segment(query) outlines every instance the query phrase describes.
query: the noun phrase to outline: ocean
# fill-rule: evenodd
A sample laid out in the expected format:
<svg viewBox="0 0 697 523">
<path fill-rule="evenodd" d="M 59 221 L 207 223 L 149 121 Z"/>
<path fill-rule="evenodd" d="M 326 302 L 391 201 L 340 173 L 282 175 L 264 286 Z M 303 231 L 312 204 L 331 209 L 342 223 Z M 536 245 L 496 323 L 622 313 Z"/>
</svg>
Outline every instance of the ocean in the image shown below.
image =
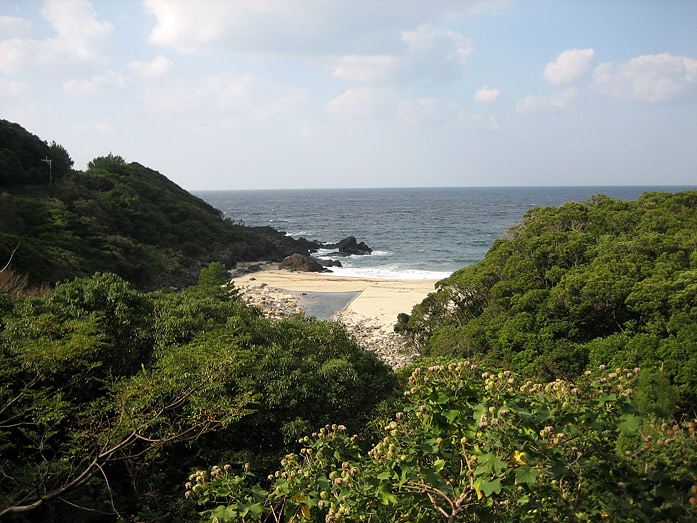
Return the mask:
<svg viewBox="0 0 697 523">
<path fill-rule="evenodd" d="M 224 213 L 224 217 L 253 226 L 270 226 L 295 238 L 303 237 L 324 242 L 337 242 L 349 236 L 355 236 L 358 242 L 363 241 L 374 250 L 371 255 L 340 258 L 343 268 L 331 268 L 338 276 L 402 279 L 443 279 L 460 268 L 480 261 L 494 242 L 509 228 L 517 224 L 527 210 L 536 206 L 558 206 L 569 201 L 581 202 L 601 193 L 619 200 L 634 200 L 645 191 L 654 190 L 676 192 L 696 187 L 605 186 L 601 187 L 522 187 L 337 189 L 293 190 L 203 191 L 193 193 Z M 319 251 L 318 256 L 323 258 L 328 252 Z"/>
</svg>

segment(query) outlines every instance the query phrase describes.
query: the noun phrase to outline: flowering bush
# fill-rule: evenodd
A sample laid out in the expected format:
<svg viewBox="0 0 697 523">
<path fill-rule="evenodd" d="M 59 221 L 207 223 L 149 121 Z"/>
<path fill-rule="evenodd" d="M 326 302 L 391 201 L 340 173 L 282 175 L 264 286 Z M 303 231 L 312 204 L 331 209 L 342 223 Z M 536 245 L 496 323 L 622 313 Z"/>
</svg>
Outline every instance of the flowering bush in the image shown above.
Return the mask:
<svg viewBox="0 0 697 523">
<path fill-rule="evenodd" d="M 483 372 L 468 361 L 413 371 L 405 395 L 409 404 L 385 424 L 380 440 L 365 454 L 343 426 L 329 425 L 303 440 L 301 453 L 287 455 L 276 473 L 269 477 L 270 491 L 254 486 L 247 470 L 242 476 L 215 467 L 210 476 L 187 489 L 187 495 L 204 507 L 203 517 L 214 521 L 247 520 L 386 521 L 689 521 L 697 520 L 697 422 L 668 424 L 642 419 L 633 405 L 631 385 L 640 369 L 601 369 L 596 373 L 588 372 L 575 383 L 559 380 L 544 384 L 521 380 L 509 372 Z"/>
</svg>

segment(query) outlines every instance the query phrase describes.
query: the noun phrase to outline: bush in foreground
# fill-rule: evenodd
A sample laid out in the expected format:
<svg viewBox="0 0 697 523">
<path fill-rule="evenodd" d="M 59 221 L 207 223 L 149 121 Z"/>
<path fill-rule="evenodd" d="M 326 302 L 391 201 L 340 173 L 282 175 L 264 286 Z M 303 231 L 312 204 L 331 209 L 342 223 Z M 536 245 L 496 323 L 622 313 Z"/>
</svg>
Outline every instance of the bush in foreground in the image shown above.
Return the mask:
<svg viewBox="0 0 697 523">
<path fill-rule="evenodd" d="M 632 401 L 632 386 L 639 369 L 617 369 L 585 374 L 575 383 L 559 380 L 544 384 L 523 381 L 507 371 L 489 374 L 466 362 L 414 370 L 405 393 L 409 404 L 385 425 L 381 440 L 365 453 L 342 426 L 331 425 L 302 440 L 305 446 L 298 454 L 288 454 L 281 462 L 281 468 L 269 478 L 269 490 L 253 484 L 254 478 L 247 469 L 238 474 L 228 465 L 194 473 L 186 486 L 186 497 L 199 504 L 204 520 L 219 521 L 512 521 L 694 521 L 697 516 L 697 422 L 667 424 L 641 418 Z"/>
<path fill-rule="evenodd" d="M 377 402 L 393 392 L 396 380 L 390 369 L 372 354 L 362 350 L 340 325 L 297 317 L 276 321 L 263 317 L 260 310 L 245 305 L 232 286 L 220 286 L 226 275 L 223 265 L 213 264 L 201 271 L 200 284 L 181 292 L 142 293 L 115 274 L 104 274 L 62 283 L 43 297 L 14 297 L 0 290 L 0 519 L 85 522 L 124 519 L 143 521 L 184 521 L 188 514 L 179 511 L 179 477 L 215 458 L 252 461 L 256 467 L 274 466 L 283 455 L 296 447 L 299 436 L 335 418 L 358 430 Z"/>
</svg>

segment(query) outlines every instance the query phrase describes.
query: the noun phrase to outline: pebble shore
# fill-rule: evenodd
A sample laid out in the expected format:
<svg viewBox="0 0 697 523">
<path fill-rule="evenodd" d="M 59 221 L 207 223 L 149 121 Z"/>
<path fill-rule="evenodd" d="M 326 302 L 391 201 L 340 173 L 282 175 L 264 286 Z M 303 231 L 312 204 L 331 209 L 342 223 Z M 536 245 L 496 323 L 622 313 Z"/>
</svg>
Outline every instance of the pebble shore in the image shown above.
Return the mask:
<svg viewBox="0 0 697 523">
<path fill-rule="evenodd" d="M 332 320 L 342 323 L 361 347 L 374 353 L 383 361 L 395 369 L 405 366 L 412 362 L 418 355 L 415 350 L 408 346 L 407 338 L 396 333 L 389 327 L 382 325 L 375 321 L 370 321 L 354 313 L 348 307 L 333 316 Z M 296 314 L 305 315 L 305 311 L 297 305 L 301 294 L 273 288 L 252 278 L 250 282 L 236 287 L 240 292 L 241 297 L 249 304 L 259 307 L 268 318 L 279 319 Z"/>
</svg>

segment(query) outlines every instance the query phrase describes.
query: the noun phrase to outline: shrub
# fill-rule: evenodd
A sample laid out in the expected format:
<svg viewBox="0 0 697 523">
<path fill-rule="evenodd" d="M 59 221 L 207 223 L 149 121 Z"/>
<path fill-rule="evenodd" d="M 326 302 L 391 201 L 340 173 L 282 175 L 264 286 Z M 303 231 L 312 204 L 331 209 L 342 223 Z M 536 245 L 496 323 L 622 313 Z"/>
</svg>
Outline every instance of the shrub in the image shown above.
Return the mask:
<svg viewBox="0 0 697 523">
<path fill-rule="evenodd" d="M 281 468 L 269 478 L 269 487 L 252 486 L 254 479 L 248 470 L 239 473 L 228 466 L 195 473 L 187 485 L 186 496 L 201 507 L 204 521 L 262 520 L 365 521 L 618 521 L 694 521 L 697 516 L 697 422 L 663 424 L 641 417 L 634 405 L 632 385 L 639 369 L 602 370 L 582 377 L 575 383 L 559 379 L 546 384 L 528 382 L 507 371 L 486 373 L 469 362 L 460 362 L 413 371 L 405 394 L 410 404 L 385 424 L 380 440 L 366 453 L 343 426 L 330 425 L 303 439 L 300 454 L 288 454 L 281 462 Z"/>
</svg>

